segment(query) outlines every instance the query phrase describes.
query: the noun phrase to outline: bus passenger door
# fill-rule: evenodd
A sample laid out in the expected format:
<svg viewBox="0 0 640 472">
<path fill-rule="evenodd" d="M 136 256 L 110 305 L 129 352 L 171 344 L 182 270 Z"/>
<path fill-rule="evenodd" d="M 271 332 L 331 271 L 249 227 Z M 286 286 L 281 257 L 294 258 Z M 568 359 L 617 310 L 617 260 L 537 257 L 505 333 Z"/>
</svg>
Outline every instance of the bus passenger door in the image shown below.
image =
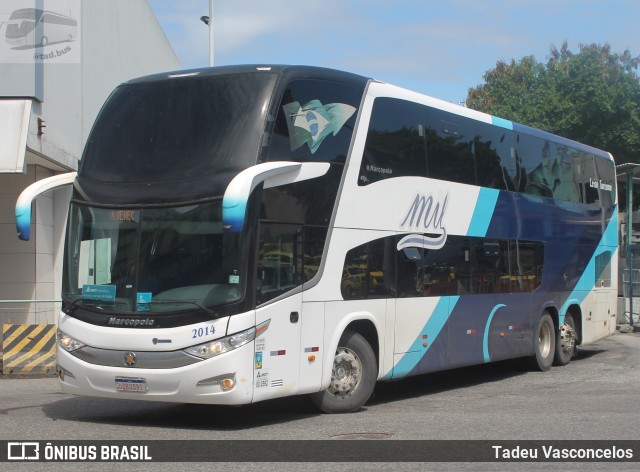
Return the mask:
<svg viewBox="0 0 640 472">
<path fill-rule="evenodd" d="M 254 360 L 254 402 L 285 395 L 296 394 L 298 390 L 302 304 L 302 292 L 289 294 L 302 283 L 302 272 L 301 227 L 297 225 L 263 222 L 260 227 L 259 250 L 257 261 L 257 297 L 256 326 L 270 319 L 268 329 L 256 338 Z"/>
</svg>

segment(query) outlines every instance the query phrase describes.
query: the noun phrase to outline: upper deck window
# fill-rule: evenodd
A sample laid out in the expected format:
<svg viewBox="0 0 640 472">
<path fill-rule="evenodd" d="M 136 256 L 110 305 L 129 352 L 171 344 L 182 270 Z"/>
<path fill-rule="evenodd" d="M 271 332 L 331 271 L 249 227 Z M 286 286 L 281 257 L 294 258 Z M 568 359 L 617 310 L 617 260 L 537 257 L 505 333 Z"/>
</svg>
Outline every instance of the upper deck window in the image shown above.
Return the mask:
<svg viewBox="0 0 640 472">
<path fill-rule="evenodd" d="M 283 94 L 282 99 L 278 107 L 267 160 L 272 161 L 284 160 L 299 161 L 345 162 L 355 125 L 357 112 L 362 97 L 363 89 L 353 85 L 325 80 L 299 79 L 289 83 Z"/>
<path fill-rule="evenodd" d="M 358 185 L 366 185 L 387 178 L 407 176 L 427 176 L 427 140 L 424 124 L 426 120 L 426 106 L 406 101 L 386 98 L 378 98 L 375 102 L 368 133 L 359 178 Z"/>
<path fill-rule="evenodd" d="M 241 170 L 255 164 L 264 130 L 266 114 L 276 79 L 276 74 L 262 72 L 213 76 L 176 77 L 172 79 L 124 84 L 116 89 L 103 108 L 90 135 L 82 160 L 80 175 L 86 179 L 111 182 L 161 182 L 186 180 L 232 170 Z"/>
<path fill-rule="evenodd" d="M 375 99 L 360 169 L 358 185 L 368 185 L 384 179 L 411 176 L 424 177 L 492 188 L 609 208 L 615 203 L 615 170 L 613 161 L 603 156 L 598 156 L 563 143 L 562 138 L 547 139 L 522 131 L 507 129 L 409 101 L 383 97 Z"/>
</svg>

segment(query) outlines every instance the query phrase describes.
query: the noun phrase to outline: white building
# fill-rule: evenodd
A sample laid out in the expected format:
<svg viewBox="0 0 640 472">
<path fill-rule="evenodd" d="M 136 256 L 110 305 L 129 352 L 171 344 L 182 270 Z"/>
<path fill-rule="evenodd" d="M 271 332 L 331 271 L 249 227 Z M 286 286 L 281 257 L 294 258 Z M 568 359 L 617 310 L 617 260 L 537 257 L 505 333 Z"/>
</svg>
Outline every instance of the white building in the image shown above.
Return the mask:
<svg viewBox="0 0 640 472">
<path fill-rule="evenodd" d="M 37 323 L 54 323 L 60 304 L 51 301 L 60 299 L 63 243 L 70 189 L 57 190 L 41 196 L 34 202 L 30 242 L 19 241 L 16 235 L 15 204 L 21 191 L 33 182 L 57 173 L 76 170 L 88 134 L 101 106 L 116 85 L 133 77 L 180 68 L 180 64 L 154 14 L 147 0 L 3 0 L 0 4 L 0 323 L 26 324 Z"/>
</svg>

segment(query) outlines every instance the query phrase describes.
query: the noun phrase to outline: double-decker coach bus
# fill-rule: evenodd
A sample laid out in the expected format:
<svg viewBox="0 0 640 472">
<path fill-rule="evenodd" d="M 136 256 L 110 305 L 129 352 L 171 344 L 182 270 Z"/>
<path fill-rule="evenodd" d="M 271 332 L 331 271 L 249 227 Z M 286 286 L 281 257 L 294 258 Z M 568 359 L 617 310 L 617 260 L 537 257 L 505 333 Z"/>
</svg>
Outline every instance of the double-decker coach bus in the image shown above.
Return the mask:
<svg viewBox="0 0 640 472">
<path fill-rule="evenodd" d="M 115 398 L 221 404 L 243 404 L 290 395 L 307 393 L 324 412 L 357 411 L 369 398 L 377 381 L 511 358 L 527 358 L 536 370 L 569 363 L 578 344 L 587 344 L 614 332 L 617 276 L 617 205 L 614 163 L 610 154 L 569 140 L 364 77 L 333 70 L 299 66 L 233 66 L 161 74 L 129 81 L 116 88 L 102 109 L 88 139 L 78 173 L 58 175 L 26 189 L 17 203 L 18 232 L 28 239 L 30 202 L 37 194 L 56 186 L 74 185 L 68 220 L 58 341 L 58 374 L 64 392 Z"/>
<path fill-rule="evenodd" d="M 15 10 L 10 16 L 5 34 L 7 43 L 11 46 L 46 46 L 46 44 L 67 41 L 72 41 L 77 38 L 78 20 L 52 11 L 30 8 Z"/>
</svg>

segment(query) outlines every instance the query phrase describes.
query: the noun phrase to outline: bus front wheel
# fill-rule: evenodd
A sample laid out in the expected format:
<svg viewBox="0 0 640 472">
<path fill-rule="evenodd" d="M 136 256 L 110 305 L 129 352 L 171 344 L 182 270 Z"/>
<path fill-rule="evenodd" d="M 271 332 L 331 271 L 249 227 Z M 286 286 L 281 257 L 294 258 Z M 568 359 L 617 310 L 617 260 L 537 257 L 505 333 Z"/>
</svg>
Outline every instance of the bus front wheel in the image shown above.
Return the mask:
<svg viewBox="0 0 640 472">
<path fill-rule="evenodd" d="M 331 381 L 329 387 L 325 390 L 311 395 L 311 399 L 320 410 L 326 413 L 347 413 L 356 411 L 364 405 L 371 395 L 377 378 L 377 362 L 372 348 L 363 336 L 356 332 L 346 330 L 339 341 L 333 361 Z"/>
<path fill-rule="evenodd" d="M 552 317 L 549 313 L 545 311 L 540 318 L 534 331 L 537 335 L 534 340 L 535 346 L 535 355 L 530 358 L 530 366 L 535 370 L 548 371 L 553 363 L 556 345 L 555 340 L 555 329 Z"/>
</svg>

